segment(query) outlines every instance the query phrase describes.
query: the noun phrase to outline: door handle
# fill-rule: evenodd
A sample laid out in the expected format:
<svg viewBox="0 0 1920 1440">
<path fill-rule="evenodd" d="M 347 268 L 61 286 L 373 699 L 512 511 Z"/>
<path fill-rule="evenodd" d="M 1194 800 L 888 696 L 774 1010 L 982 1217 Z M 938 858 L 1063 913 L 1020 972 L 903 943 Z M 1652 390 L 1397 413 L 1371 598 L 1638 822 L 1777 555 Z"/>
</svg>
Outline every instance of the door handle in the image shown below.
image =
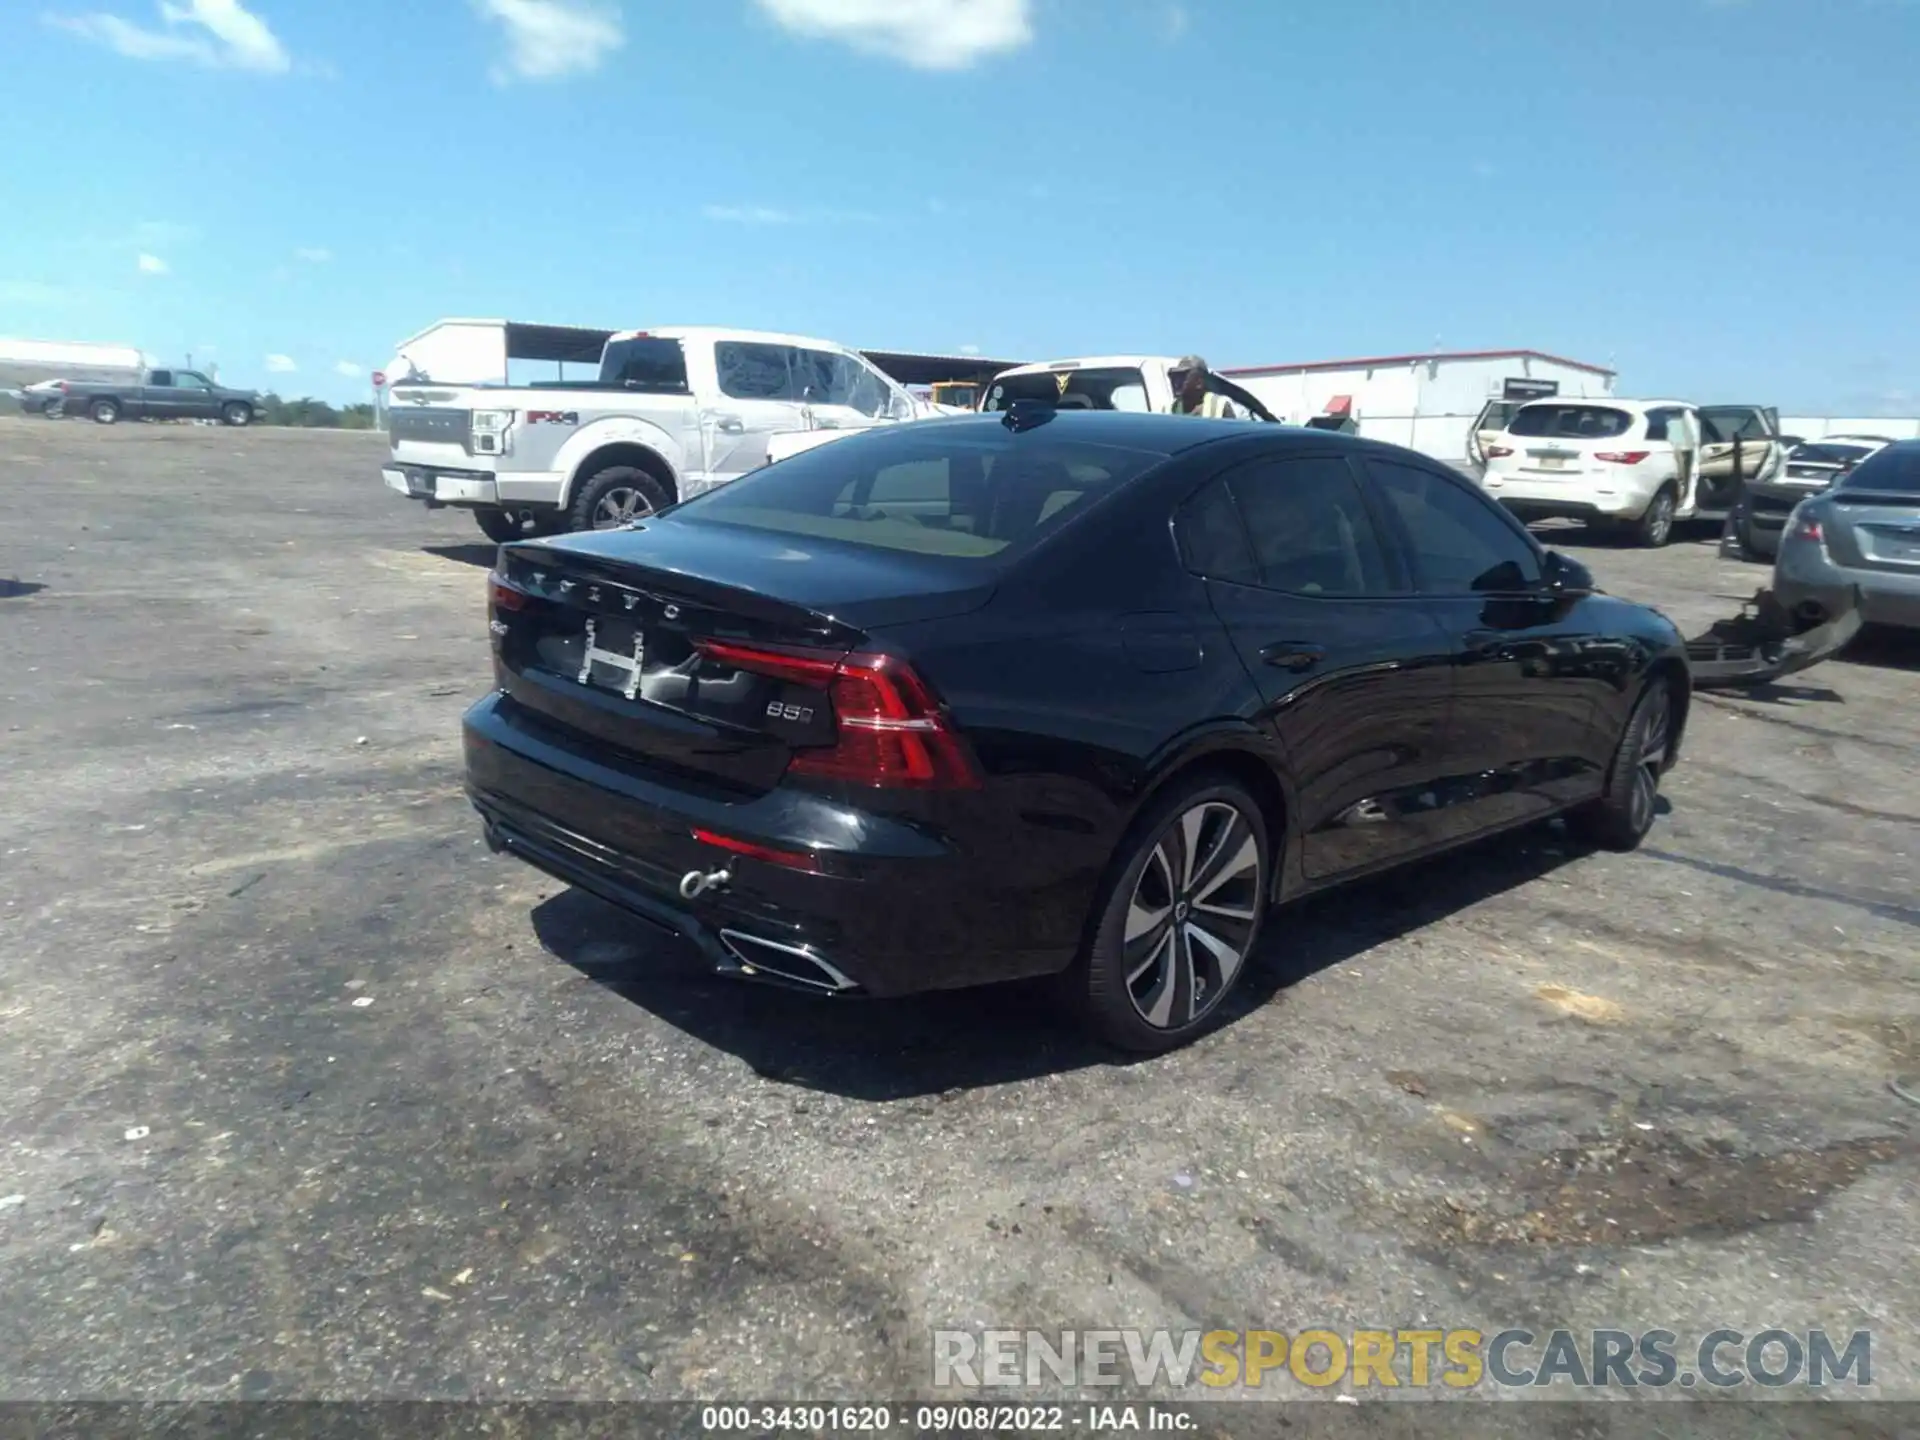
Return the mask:
<svg viewBox="0 0 1920 1440">
<path fill-rule="evenodd" d="M 715 425 L 718 431 L 729 434 L 740 434 L 745 432 L 745 424 L 739 417 L 731 415 L 725 415 L 716 418 Z"/>
<path fill-rule="evenodd" d="M 1263 663 L 1294 673 L 1299 673 L 1312 669 L 1327 657 L 1325 648 L 1319 645 L 1301 641 L 1277 641 L 1264 647 L 1259 654 Z"/>
</svg>

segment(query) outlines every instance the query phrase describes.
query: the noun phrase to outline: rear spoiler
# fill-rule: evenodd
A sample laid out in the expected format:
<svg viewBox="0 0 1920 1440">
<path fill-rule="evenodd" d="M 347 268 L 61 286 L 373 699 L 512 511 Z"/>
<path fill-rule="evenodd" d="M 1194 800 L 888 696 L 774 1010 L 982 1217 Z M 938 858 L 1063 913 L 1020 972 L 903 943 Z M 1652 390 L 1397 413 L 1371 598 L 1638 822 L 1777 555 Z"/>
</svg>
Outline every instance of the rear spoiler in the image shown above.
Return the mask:
<svg viewBox="0 0 1920 1440">
<path fill-rule="evenodd" d="M 1689 669 L 1695 689 L 1736 688 L 1764 684 L 1807 669 L 1841 651 L 1862 626 L 1861 593 L 1856 586 L 1845 609 L 1835 615 L 1797 615 L 1787 611 L 1769 589 L 1758 590 L 1736 617 L 1717 622 L 1701 635 L 1685 642 Z"/>
</svg>

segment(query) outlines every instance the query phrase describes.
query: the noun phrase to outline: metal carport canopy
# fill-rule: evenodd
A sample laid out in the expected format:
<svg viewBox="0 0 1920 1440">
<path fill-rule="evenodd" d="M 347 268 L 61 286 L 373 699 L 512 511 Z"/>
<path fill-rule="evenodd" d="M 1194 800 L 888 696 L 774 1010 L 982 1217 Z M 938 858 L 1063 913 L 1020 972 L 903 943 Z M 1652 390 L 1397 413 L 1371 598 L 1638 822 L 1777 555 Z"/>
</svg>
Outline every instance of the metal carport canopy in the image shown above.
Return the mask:
<svg viewBox="0 0 1920 1440">
<path fill-rule="evenodd" d="M 896 352 L 867 349 L 859 352 L 879 369 L 904 385 L 926 385 L 944 381 L 973 381 L 983 383 L 1001 372 L 1029 362 L 1016 360 L 992 359 L 974 355 L 950 356 L 913 352 Z"/>
</svg>

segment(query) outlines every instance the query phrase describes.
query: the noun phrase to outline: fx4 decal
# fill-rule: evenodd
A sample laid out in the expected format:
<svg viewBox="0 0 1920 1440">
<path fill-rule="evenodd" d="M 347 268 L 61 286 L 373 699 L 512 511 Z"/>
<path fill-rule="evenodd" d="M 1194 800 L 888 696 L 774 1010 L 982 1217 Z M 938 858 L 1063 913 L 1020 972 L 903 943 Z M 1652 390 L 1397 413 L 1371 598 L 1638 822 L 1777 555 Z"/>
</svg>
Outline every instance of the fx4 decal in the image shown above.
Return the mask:
<svg viewBox="0 0 1920 1440">
<path fill-rule="evenodd" d="M 528 411 L 527 416 L 528 424 L 552 424 L 570 426 L 577 426 L 579 422 L 578 412 L 538 411 Z"/>
</svg>

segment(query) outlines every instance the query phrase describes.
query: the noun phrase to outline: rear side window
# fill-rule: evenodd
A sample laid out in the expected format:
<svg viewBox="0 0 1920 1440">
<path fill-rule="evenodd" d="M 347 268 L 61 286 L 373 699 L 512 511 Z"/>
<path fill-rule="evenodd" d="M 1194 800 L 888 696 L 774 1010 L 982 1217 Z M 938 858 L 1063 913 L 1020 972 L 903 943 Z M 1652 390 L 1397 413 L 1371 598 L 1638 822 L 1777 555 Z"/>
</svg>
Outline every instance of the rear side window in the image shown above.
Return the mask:
<svg viewBox="0 0 1920 1440">
<path fill-rule="evenodd" d="M 791 363 L 794 352 L 786 346 L 749 342 L 722 341 L 715 344 L 715 357 L 720 391 L 728 397 L 740 399 L 798 400 L 805 381 L 795 376 Z"/>
<path fill-rule="evenodd" d="M 1175 518 L 1175 533 L 1184 566 L 1191 572 L 1205 577 L 1246 585 L 1257 585 L 1260 579 L 1244 524 L 1224 481 L 1216 479 L 1182 505 Z"/>
<path fill-rule="evenodd" d="M 801 453 L 688 501 L 673 513 L 688 522 L 738 525 L 800 538 L 815 537 L 881 549 L 978 562 L 1017 554 L 1166 458 L 1165 453 L 1073 441 L 1040 433 L 1017 434 L 1001 426 L 959 421 L 953 424 L 884 426 Z"/>
<path fill-rule="evenodd" d="M 684 393 L 689 387 L 683 348 L 678 340 L 647 337 L 611 341 L 603 352 L 600 376 L 602 382 L 640 391 Z"/>
<path fill-rule="evenodd" d="M 1846 491 L 1868 491 L 1884 493 L 1920 495 L 1920 445 L 1908 446 L 1902 445 L 1881 450 L 1863 462 L 1839 481 L 1839 489 Z"/>
<path fill-rule="evenodd" d="M 151 373 L 149 382 L 153 387 L 172 387 L 175 383 L 172 371 L 157 370 Z"/>
<path fill-rule="evenodd" d="M 1607 406 L 1560 403 L 1534 403 L 1522 407 L 1508 424 L 1508 433 L 1518 436 L 1536 438 L 1603 439 L 1623 436 L 1633 427 L 1633 417 L 1630 412 Z"/>
<path fill-rule="evenodd" d="M 1413 551 L 1421 592 L 1442 595 L 1511 592 L 1536 586 L 1541 578 L 1538 551 L 1491 502 L 1438 474 L 1417 467 L 1370 459 L 1367 467 L 1402 526 Z"/>
<path fill-rule="evenodd" d="M 1344 458 L 1330 456 L 1260 460 L 1232 472 L 1226 481 L 1244 519 L 1263 586 L 1296 594 L 1319 596 L 1358 596 L 1391 593 L 1393 588 L 1383 550 L 1357 482 Z"/>
<path fill-rule="evenodd" d="M 1017 401 L 1037 401 L 1054 404 L 1063 409 L 1083 408 L 1087 409 L 1141 411 L 1147 410 L 1145 377 L 1138 368 L 1092 368 L 1004 375 L 991 382 L 981 409 L 996 412 L 1010 408 Z"/>
</svg>

